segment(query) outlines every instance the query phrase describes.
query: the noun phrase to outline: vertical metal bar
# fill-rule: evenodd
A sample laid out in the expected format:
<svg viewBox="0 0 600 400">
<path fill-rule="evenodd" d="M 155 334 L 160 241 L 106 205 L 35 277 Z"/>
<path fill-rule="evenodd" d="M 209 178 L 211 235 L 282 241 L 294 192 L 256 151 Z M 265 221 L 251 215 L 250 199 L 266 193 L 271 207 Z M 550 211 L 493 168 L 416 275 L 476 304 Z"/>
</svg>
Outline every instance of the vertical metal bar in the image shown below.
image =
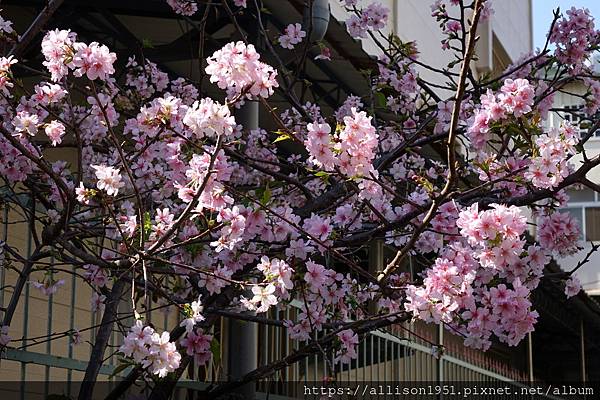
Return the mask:
<svg viewBox="0 0 600 400">
<path fill-rule="evenodd" d="M 528 362 L 528 372 L 530 383 L 534 383 L 533 359 L 533 350 L 532 337 L 532 333 L 530 332 L 529 331 L 527 340 Z"/>
<path fill-rule="evenodd" d="M 8 227 L 9 223 L 8 218 L 9 212 L 8 214 L 9 209 L 8 204 L 6 204 L 3 211 L 3 241 L 6 242 L 8 241 Z M 0 291 L 0 308 L 4 308 L 4 295 L 5 291 L 4 289 L 6 276 L 5 278 L 5 270 L 2 266 L 0 269 L 0 288 L 2 288 Z"/>
<path fill-rule="evenodd" d="M 318 359 L 318 353 L 315 353 L 314 358 L 313 377 L 313 381 L 316 382 L 318 381 L 317 371 L 319 366 Z M 323 357 L 325 357 L 325 354 L 323 354 Z M 325 365 L 325 361 L 324 359 L 324 363 Z"/>
<path fill-rule="evenodd" d="M 380 337 L 377 337 L 377 379 L 378 377 L 378 380 L 381 375 L 381 362 L 380 358 L 381 352 L 381 341 Z"/>
<path fill-rule="evenodd" d="M 373 381 L 373 355 L 374 351 L 373 340 L 373 336 L 371 335 L 369 335 L 370 341 L 370 381 Z"/>
<path fill-rule="evenodd" d="M 285 356 L 288 356 L 290 353 L 290 340 L 291 340 L 286 333 L 285 328 L 281 328 L 281 332 L 283 335 L 285 342 Z M 285 376 L 285 382 L 290 381 L 291 370 L 291 366 L 289 366 L 284 370 Z M 284 319 L 289 320 L 290 315 L 289 314 L 289 309 L 285 309 L 285 315 Z"/>
<path fill-rule="evenodd" d="M 585 345 L 584 324 L 583 318 L 580 322 L 580 345 L 581 355 L 580 353 L 581 359 L 581 379 L 583 383 L 586 383 L 587 378 L 586 367 Z"/>
<path fill-rule="evenodd" d="M 407 346 L 403 346 L 402 349 L 402 355 L 403 353 L 402 362 L 402 366 L 403 364 L 402 371 L 402 380 L 404 381 L 408 380 L 407 371 L 408 364 L 407 363 L 408 354 L 408 350 Z"/>
<path fill-rule="evenodd" d="M 442 324 L 440 324 L 438 330 L 438 346 L 440 346 L 438 350 L 439 358 L 438 357 L 437 367 L 438 371 L 437 372 L 437 379 L 440 384 L 444 381 L 444 356 L 442 352 L 444 344 L 444 329 Z"/>
<path fill-rule="evenodd" d="M 367 338 L 365 337 L 362 342 L 363 352 L 362 357 L 363 361 L 362 363 L 363 369 L 362 367 L 363 373 L 363 381 L 366 381 L 367 359 L 366 361 L 367 353 Z"/>
<path fill-rule="evenodd" d="M 52 333 L 53 306 L 53 294 L 49 294 L 48 307 L 47 311 L 48 315 L 47 326 L 47 334 L 49 338 Z M 45 370 L 45 384 L 44 389 L 45 397 L 48 397 L 49 391 L 50 371 L 50 367 L 46 365 Z M 48 340 L 46 343 L 46 354 L 51 354 L 52 348 L 52 341 Z M 54 257 L 51 258 L 51 268 L 55 267 L 54 266 Z M 54 278 L 52 272 L 52 280 Z"/>
<path fill-rule="evenodd" d="M 276 351 L 275 355 L 277 359 L 281 359 L 282 354 L 281 333 L 278 329 L 277 327 L 273 327 L 276 342 L 275 343 L 276 347 Z M 275 379 L 277 382 L 281 378 L 282 374 L 280 370 L 275 372 Z M 279 310 L 275 310 L 274 312 L 275 316 L 275 320 L 279 321 Z"/>
<path fill-rule="evenodd" d="M 582 225 L 583 239 L 584 241 L 587 240 L 587 236 L 586 217 L 586 208 L 584 205 L 582 208 Z"/>
<path fill-rule="evenodd" d="M 308 382 L 308 377 L 309 373 L 308 366 L 309 362 L 309 358 L 307 357 L 304 364 L 304 372 L 305 382 Z M 305 341 L 304 344 L 305 347 L 309 341 Z"/>
<path fill-rule="evenodd" d="M 75 273 L 76 269 L 74 265 L 72 268 L 73 273 L 71 283 L 71 292 L 70 311 L 70 315 L 69 328 L 72 332 L 74 330 L 75 310 L 76 286 L 77 282 Z M 70 397 L 71 393 L 72 370 L 69 369 L 67 372 L 67 396 Z M 68 341 L 68 357 L 73 359 L 73 345 L 72 341 Z"/>
<path fill-rule="evenodd" d="M 25 288 L 25 296 L 23 308 L 23 335 L 22 346 L 26 346 L 27 342 L 26 338 L 28 334 L 28 321 L 29 303 L 29 299 L 30 285 L 26 283 Z M 26 363 L 21 362 L 21 385 L 20 392 L 21 400 L 25 400 L 26 367 Z M 28 260 L 31 255 L 32 251 L 32 233 L 31 224 L 36 223 L 32 216 L 32 222 L 27 228 L 27 246 L 26 252 Z M 32 205 L 31 210 L 32 213 L 35 213 L 35 204 L 32 197 L 30 199 Z"/>
<path fill-rule="evenodd" d="M 162 309 L 163 313 L 163 330 L 166 331 L 168 330 L 168 315 L 169 313 L 167 312 L 168 308 L 164 309 Z"/>
<path fill-rule="evenodd" d="M 384 339 L 384 346 L 385 344 L 384 351 L 384 360 L 383 364 L 384 372 L 384 381 L 388 382 L 387 381 L 387 377 L 388 361 L 388 340 L 386 339 Z"/>
</svg>

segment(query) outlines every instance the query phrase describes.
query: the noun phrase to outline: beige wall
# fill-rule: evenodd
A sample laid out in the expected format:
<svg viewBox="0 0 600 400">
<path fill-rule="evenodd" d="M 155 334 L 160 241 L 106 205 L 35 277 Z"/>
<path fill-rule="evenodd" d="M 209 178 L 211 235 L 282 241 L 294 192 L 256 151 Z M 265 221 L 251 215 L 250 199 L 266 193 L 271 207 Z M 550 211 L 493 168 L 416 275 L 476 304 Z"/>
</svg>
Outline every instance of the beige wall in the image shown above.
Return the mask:
<svg viewBox="0 0 600 400">
<path fill-rule="evenodd" d="M 90 301 L 92 290 L 80 277 L 76 279 L 74 293 L 71 275 L 65 272 L 56 272 L 55 279 L 64 279 L 65 283 L 52 298 L 51 304 L 48 297 L 33 287 L 26 285 L 11 323 L 9 333 L 13 341 L 8 346 L 18 348 L 24 344 L 22 338 L 42 337 L 37 344 L 30 340 L 25 350 L 32 352 L 62 357 L 69 357 L 69 350 L 72 346 L 72 358 L 78 360 L 87 361 L 96 330 L 81 331 L 82 343 L 76 346 L 71 345 L 69 337 L 63 337 L 52 340 L 48 348 L 48 343 L 43 341 L 48 332 L 55 333 L 65 332 L 71 329 L 71 316 L 73 320 L 73 328 L 82 330 L 100 323 L 101 315 L 97 312 L 91 312 Z M 7 244 L 20 250 L 23 257 L 27 257 L 27 225 L 19 222 L 23 219 L 15 212 L 9 212 L 7 222 L 9 223 Z M 0 381 L 20 381 L 22 376 L 21 363 L 7 360 L 0 360 Z M 149 318 L 159 330 L 170 329 L 177 325 L 178 317 L 174 307 L 168 318 L 159 311 L 151 312 Z M 42 381 L 46 379 L 46 367 L 27 363 L 24 374 L 27 381 Z M 65 368 L 49 368 L 49 379 L 57 381 L 65 381 L 67 377 Z M 17 271 L 4 267 L 4 281 L 6 285 L 14 285 L 18 277 Z M 116 333 L 108 344 L 114 346 L 106 350 L 105 358 L 115 351 L 120 344 L 122 336 Z M 10 287 L 0 292 L 0 305 L 6 306 L 10 300 L 13 292 Z M 120 309 L 121 313 L 131 311 L 128 291 L 125 293 Z M 38 271 L 31 274 L 30 281 L 43 279 L 44 271 Z M 82 373 L 74 372 L 73 379 L 77 380 L 83 377 Z M 119 363 L 116 356 L 109 359 L 107 363 Z M 2 211 L 0 215 L 0 228 L 5 223 Z M 55 267 L 70 271 L 72 266 L 57 266 Z M 14 261 L 13 266 L 20 270 L 22 265 Z M 40 270 L 46 266 L 40 263 L 34 267 Z M 74 309 L 70 307 L 74 297 Z M 49 258 L 41 262 L 52 262 Z M 28 293 L 28 302 L 25 300 Z M 101 376 L 100 380 L 107 379 Z"/>
</svg>

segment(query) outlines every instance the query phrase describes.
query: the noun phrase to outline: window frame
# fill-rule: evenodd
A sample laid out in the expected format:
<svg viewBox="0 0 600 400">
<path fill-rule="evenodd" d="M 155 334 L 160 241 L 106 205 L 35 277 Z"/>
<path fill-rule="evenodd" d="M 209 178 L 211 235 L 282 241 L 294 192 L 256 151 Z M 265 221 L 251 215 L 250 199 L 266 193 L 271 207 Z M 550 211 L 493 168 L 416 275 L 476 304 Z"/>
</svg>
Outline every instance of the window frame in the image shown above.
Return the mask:
<svg viewBox="0 0 600 400">
<path fill-rule="evenodd" d="M 583 110 L 585 106 L 584 104 L 569 104 L 561 105 L 561 111 L 555 110 L 551 118 L 551 126 L 555 127 L 559 127 L 562 121 L 569 121 L 574 127 L 578 128 L 581 135 L 587 134 L 589 128 L 581 128 L 580 126 L 582 119 L 591 118 Z M 597 130 L 594 135 L 589 138 L 589 140 L 597 141 L 600 140 L 600 130 Z"/>
</svg>

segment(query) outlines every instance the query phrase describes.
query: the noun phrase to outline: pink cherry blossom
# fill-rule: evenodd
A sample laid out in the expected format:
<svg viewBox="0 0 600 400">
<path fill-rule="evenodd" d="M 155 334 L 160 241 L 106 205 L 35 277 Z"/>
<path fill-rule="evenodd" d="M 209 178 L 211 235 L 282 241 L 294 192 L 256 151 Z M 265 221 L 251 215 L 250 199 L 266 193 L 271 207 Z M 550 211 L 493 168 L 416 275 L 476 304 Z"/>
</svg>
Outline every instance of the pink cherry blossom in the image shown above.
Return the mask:
<svg viewBox="0 0 600 400">
<path fill-rule="evenodd" d="M 0 57 L 0 90 L 5 96 L 10 96 L 10 89 L 13 88 L 14 84 L 12 80 L 11 66 L 17 63 L 17 60 L 12 56 L 7 57 Z"/>
<path fill-rule="evenodd" d="M 35 136 L 38 131 L 39 117 L 35 114 L 31 114 L 26 111 L 19 111 L 15 117 L 12 121 L 15 131 L 21 133 L 25 133 L 31 136 Z"/>
<path fill-rule="evenodd" d="M 107 195 L 112 196 L 116 196 L 121 188 L 122 188 L 126 185 L 121 180 L 122 178 L 118 169 L 117 169 L 103 165 L 90 165 L 95 170 L 95 174 L 97 179 L 96 185 L 99 190 L 105 190 Z"/>
<path fill-rule="evenodd" d="M 256 52 L 255 48 L 252 44 L 247 45 L 242 42 L 229 43 L 209 57 L 207 61 L 206 73 L 210 75 L 210 81 L 217 84 L 220 89 L 227 89 L 230 97 L 241 95 L 249 98 L 256 97 L 261 97 L 266 98 L 272 95 L 278 84 L 276 80 L 277 75 L 277 71 L 268 65 L 259 61 L 260 55 Z"/>
<path fill-rule="evenodd" d="M 35 281 L 30 282 L 32 286 L 39 290 L 46 296 L 52 295 L 56 293 L 60 287 L 62 287 L 65 283 L 64 279 L 59 279 L 61 280 L 55 281 L 52 277 L 48 277 L 41 282 Z"/>
<path fill-rule="evenodd" d="M 565 293 L 568 299 L 578 294 L 582 289 L 580 281 L 576 277 L 572 277 L 566 281 L 565 284 Z"/>
<path fill-rule="evenodd" d="M 116 61 L 116 54 L 111 52 L 110 51 L 107 46 L 92 42 L 90 45 L 80 44 L 76 47 L 76 52 L 72 61 L 75 76 L 81 76 L 86 75 L 88 79 L 93 80 L 99 79 L 101 80 L 105 80 L 114 73 L 113 63 Z"/>
<path fill-rule="evenodd" d="M 106 296 L 105 295 L 101 295 L 96 292 L 94 292 L 90 300 L 91 310 L 93 312 L 97 312 L 101 313 L 104 311 L 105 307 Z"/>
<path fill-rule="evenodd" d="M 9 335 L 9 327 L 5 325 L 1 325 L 3 326 L 0 326 L 0 347 L 4 347 L 8 345 L 11 341 L 11 337 Z"/>
<path fill-rule="evenodd" d="M 169 332 L 157 333 L 151 328 L 143 325 L 141 321 L 137 320 L 135 324 L 130 330 L 119 350 L 125 356 L 133 358 L 135 362 L 139 364 L 153 374 L 159 377 L 165 377 L 168 373 L 173 372 L 178 368 L 181 360 L 181 354 L 177 351 L 175 343 L 171 342 Z"/>
<path fill-rule="evenodd" d="M 538 239 L 542 247 L 548 251 L 563 257 L 577 252 L 581 235 L 581 231 L 577 222 L 570 213 L 555 212 L 548 216 L 541 216 L 538 221 Z"/>
<path fill-rule="evenodd" d="M 184 338 L 180 340 L 181 346 L 185 348 L 188 355 L 194 357 L 194 360 L 197 366 L 205 365 L 212 355 L 210 346 L 213 337 L 210 335 L 204 334 L 201 329 L 197 329 L 188 333 Z"/>
<path fill-rule="evenodd" d="M 53 146 L 62 143 L 62 138 L 65 133 L 65 126 L 59 121 L 54 120 L 47 124 L 44 129 L 46 134 L 51 141 Z"/>
<path fill-rule="evenodd" d="M 302 26 L 298 23 L 294 23 L 296 24 L 291 24 L 286 27 L 284 31 L 285 33 L 278 38 L 279 44 L 280 42 L 281 47 L 288 49 L 294 49 L 295 45 L 299 44 L 306 35 L 306 32 L 302 31 Z"/>
<path fill-rule="evenodd" d="M 185 0 L 166 0 L 167 4 L 178 14 L 186 16 L 191 16 L 195 14 L 198 10 L 198 6 L 195 1 Z"/>
<path fill-rule="evenodd" d="M 205 136 L 212 137 L 219 135 L 229 136 L 233 134 L 236 125 L 234 117 L 230 115 L 228 107 L 210 99 L 206 98 L 201 100 L 200 102 L 196 101 L 187 111 L 183 120 L 184 125 L 188 127 L 193 132 L 197 138 L 201 139 Z"/>
<path fill-rule="evenodd" d="M 341 348 L 336 354 L 336 362 L 340 361 L 339 362 L 347 364 L 351 362 L 352 359 L 356 359 L 358 356 L 357 349 L 358 341 L 358 335 L 350 329 L 347 329 L 336 334 L 341 343 Z"/>
</svg>

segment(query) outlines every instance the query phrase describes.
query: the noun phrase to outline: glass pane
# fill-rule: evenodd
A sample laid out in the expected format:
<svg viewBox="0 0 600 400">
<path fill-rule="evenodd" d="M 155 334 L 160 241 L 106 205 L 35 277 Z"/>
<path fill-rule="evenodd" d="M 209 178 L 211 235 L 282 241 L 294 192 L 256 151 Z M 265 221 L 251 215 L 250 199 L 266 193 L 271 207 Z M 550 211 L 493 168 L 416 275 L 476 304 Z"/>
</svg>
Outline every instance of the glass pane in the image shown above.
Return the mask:
<svg viewBox="0 0 600 400">
<path fill-rule="evenodd" d="M 576 219 L 581 230 L 583 229 L 583 209 L 578 207 L 573 207 L 575 208 L 566 208 L 559 210 L 562 212 L 566 212 L 570 213 L 572 217 Z M 586 214 L 587 212 L 590 208 L 586 208 Z M 581 239 L 583 239 L 583 231 Z M 590 229 L 587 226 L 586 229 Z M 587 223 L 587 218 L 586 220 L 586 225 Z"/>
<path fill-rule="evenodd" d="M 592 208 L 586 208 L 585 211 L 586 233 L 586 241 L 600 241 L 600 207 L 594 207 Z"/>
<path fill-rule="evenodd" d="M 594 201 L 594 191 L 586 187 L 581 189 L 567 189 L 566 191 L 570 198 L 569 203 L 584 202 L 590 202 Z"/>
</svg>

